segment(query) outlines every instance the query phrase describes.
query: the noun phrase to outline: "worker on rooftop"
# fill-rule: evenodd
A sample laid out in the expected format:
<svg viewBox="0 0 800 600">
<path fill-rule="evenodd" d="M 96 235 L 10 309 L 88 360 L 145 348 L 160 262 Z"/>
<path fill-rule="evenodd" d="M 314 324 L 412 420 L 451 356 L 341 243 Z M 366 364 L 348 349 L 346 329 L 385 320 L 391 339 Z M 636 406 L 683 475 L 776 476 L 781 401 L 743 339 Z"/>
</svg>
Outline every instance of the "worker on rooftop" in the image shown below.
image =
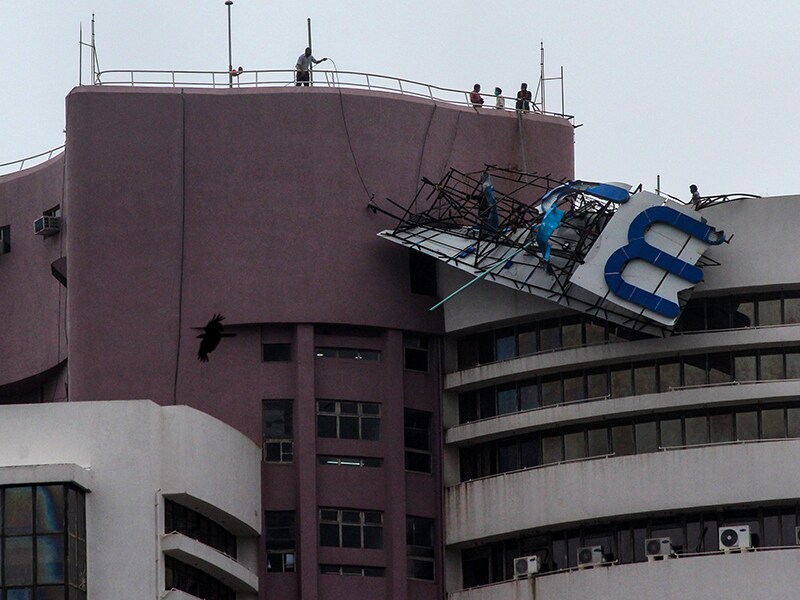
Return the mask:
<svg viewBox="0 0 800 600">
<path fill-rule="evenodd" d="M 326 56 L 320 60 L 315 59 L 313 55 L 310 47 L 307 47 L 302 55 L 299 56 L 296 66 L 296 86 L 310 86 L 310 71 L 312 66 L 328 60 Z"/>
</svg>

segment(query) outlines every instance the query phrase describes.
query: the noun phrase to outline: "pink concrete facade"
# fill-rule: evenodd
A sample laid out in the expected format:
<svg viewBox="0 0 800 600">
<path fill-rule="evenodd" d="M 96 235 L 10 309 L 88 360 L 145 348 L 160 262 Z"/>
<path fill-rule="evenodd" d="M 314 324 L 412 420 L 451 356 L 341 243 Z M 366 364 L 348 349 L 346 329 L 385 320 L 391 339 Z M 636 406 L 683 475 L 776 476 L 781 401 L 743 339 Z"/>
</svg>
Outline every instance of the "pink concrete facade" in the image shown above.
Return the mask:
<svg viewBox="0 0 800 600">
<path fill-rule="evenodd" d="M 29 402 L 63 400 L 66 395 L 63 364 L 67 356 L 66 311 L 66 290 L 51 274 L 51 263 L 63 255 L 64 238 L 59 235 L 46 238 L 34 235 L 33 223 L 43 212 L 63 204 L 64 154 L 31 169 L 0 177 L 0 227 L 10 226 L 10 252 L 0 256 L 0 313 L 4 315 L 3 332 L 0 339 L 0 401 Z"/>
<path fill-rule="evenodd" d="M 0 178 L 0 226 L 12 223 L 12 253 L 0 257 L 0 308 L 12 316 L 1 341 L 0 384 L 10 393 L 36 376 L 48 382 L 41 395 L 68 388 L 70 400 L 152 399 L 160 404 L 187 404 L 222 420 L 261 444 L 263 400 L 292 399 L 294 410 L 294 460 L 286 464 L 263 463 L 262 499 L 264 511 L 297 511 L 298 573 L 267 573 L 263 543 L 260 552 L 260 597 L 264 599 L 443 598 L 442 552 L 437 550 L 435 582 L 406 578 L 406 515 L 435 519 L 441 549 L 440 335 L 444 332 L 441 312 L 429 312 L 433 297 L 411 293 L 408 251 L 379 239 L 375 233 L 394 224 L 366 207 L 370 198 L 410 202 L 422 176 L 438 180 L 450 166 L 476 172 L 488 164 L 522 169 L 523 157 L 517 118 L 513 112 L 470 109 L 397 95 L 325 88 L 200 91 L 194 89 L 77 88 L 68 96 L 66 155 L 18 175 Z M 526 160 L 529 170 L 557 178 L 573 177 L 573 129 L 565 119 L 530 114 L 523 117 Z M 324 547 L 319 544 L 318 508 L 335 507 L 384 512 L 383 550 Z M 316 432 L 318 398 L 381 404 L 380 441 L 319 438 Z M 433 474 L 405 471 L 404 407 L 432 413 Z M 223 340 L 207 364 L 197 361 L 198 331 L 216 312 L 226 315 L 226 328 L 237 337 Z M 428 373 L 404 369 L 404 334 L 411 332 L 430 339 Z M 32 220 L 56 204 L 62 204 L 63 232 L 45 240 L 32 234 Z M 316 357 L 317 346 L 371 349 L 381 352 L 379 362 Z M 319 573 L 321 563 L 385 567 L 385 577 L 346 577 Z M 376 457 L 384 460 L 381 468 L 332 467 L 318 464 L 318 455 Z M 262 362 L 261 349 L 264 342 L 291 344 L 291 362 Z M 50 275 L 50 263 L 66 256 L 68 289 Z M 8 401 L 33 401 L 19 394 Z"/>
</svg>

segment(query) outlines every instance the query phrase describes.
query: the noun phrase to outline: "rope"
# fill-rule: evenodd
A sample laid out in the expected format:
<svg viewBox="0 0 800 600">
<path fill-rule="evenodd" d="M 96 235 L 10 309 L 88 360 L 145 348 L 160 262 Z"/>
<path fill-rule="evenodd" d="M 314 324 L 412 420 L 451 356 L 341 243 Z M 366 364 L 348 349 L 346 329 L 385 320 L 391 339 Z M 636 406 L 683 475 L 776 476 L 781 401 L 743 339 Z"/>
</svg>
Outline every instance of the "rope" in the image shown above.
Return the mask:
<svg viewBox="0 0 800 600">
<path fill-rule="evenodd" d="M 520 136 L 521 152 L 523 164 L 523 171 L 527 173 L 528 172 L 525 145 L 524 129 L 523 125 L 522 116 L 522 111 L 517 110 L 517 115 L 518 127 Z"/>
<path fill-rule="evenodd" d="M 370 193 L 359 167 L 353 148 L 344 108 L 341 84 L 337 85 L 344 128 L 349 149 L 359 179 L 370 201 L 374 198 L 374 194 Z M 334 70 L 338 73 L 338 68 L 332 58 L 328 58 L 334 66 Z"/>
<path fill-rule="evenodd" d="M 420 181 L 421 177 L 421 172 L 425 151 L 427 145 L 427 141 L 432 123 L 437 107 L 438 106 L 434 103 L 426 129 L 424 134 L 423 139 L 418 168 L 418 172 L 416 182 Z"/>
</svg>

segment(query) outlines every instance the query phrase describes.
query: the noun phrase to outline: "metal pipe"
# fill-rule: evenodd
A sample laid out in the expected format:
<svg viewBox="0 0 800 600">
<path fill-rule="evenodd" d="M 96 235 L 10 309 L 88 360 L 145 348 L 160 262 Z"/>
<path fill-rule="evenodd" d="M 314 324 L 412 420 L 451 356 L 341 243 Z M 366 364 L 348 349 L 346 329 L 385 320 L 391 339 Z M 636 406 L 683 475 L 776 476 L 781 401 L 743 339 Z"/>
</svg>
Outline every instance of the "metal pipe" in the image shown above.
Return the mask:
<svg viewBox="0 0 800 600">
<path fill-rule="evenodd" d="M 225 4 L 227 7 L 228 38 L 228 43 L 229 65 L 228 69 L 229 79 L 229 87 L 232 88 L 233 78 L 232 53 L 231 30 L 231 6 L 234 2 L 231 0 L 226 0 Z"/>
<path fill-rule="evenodd" d="M 544 49 L 543 42 L 540 42 L 540 77 L 541 97 L 541 101 L 542 113 L 545 113 L 546 110 L 545 105 L 545 53 Z"/>
<path fill-rule="evenodd" d="M 307 20 L 308 47 L 308 48 L 312 49 L 312 57 L 313 55 L 312 37 L 311 30 L 311 20 L 310 16 Z M 313 63 L 309 63 L 308 75 L 309 79 L 309 84 L 313 86 Z"/>
<path fill-rule="evenodd" d="M 91 23 L 91 47 L 92 79 L 93 85 L 96 81 L 95 69 L 96 61 L 96 57 L 95 34 L 95 15 L 93 12 Z"/>
</svg>

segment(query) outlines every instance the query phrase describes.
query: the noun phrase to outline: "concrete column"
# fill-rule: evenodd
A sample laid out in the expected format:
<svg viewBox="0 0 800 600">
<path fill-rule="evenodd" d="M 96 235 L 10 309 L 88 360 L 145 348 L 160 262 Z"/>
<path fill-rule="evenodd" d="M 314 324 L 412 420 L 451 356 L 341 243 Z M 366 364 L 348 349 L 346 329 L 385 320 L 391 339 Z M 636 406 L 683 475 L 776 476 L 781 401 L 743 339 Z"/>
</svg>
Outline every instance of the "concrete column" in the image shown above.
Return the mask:
<svg viewBox="0 0 800 600">
<path fill-rule="evenodd" d="M 302 324 L 297 326 L 295 343 L 296 353 L 296 373 L 295 422 L 294 426 L 295 436 L 294 458 L 297 470 L 297 495 L 298 499 L 297 526 L 299 534 L 298 568 L 300 599 L 311 600 L 318 598 L 318 521 L 316 467 L 316 415 L 314 329 L 313 325 Z"/>
<path fill-rule="evenodd" d="M 384 518 L 385 547 L 387 560 L 386 593 L 387 600 L 405 600 L 407 587 L 405 526 L 406 518 L 406 482 L 405 469 L 403 355 L 403 336 L 401 331 L 389 330 L 386 335 L 386 341 L 382 358 L 382 438 L 386 449 L 385 465 L 388 476 L 388 503 Z"/>
</svg>

